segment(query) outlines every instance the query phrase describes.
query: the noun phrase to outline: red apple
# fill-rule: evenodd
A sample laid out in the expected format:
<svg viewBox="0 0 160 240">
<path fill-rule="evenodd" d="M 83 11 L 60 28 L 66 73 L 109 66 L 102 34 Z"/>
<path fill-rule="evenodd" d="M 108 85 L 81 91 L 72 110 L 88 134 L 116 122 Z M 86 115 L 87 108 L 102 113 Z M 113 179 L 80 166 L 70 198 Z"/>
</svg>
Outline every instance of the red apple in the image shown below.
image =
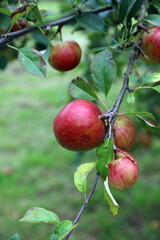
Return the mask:
<svg viewBox="0 0 160 240">
<path fill-rule="evenodd" d="M 126 152 L 124 152 L 126 155 L 117 151 L 116 155 L 116 159 L 113 159 L 108 165 L 110 171 L 108 177 L 108 181 L 110 188 L 118 190 L 122 190 L 130 188 L 131 186 L 135 184 L 138 178 L 138 171 L 139 173 L 137 161 L 134 159 L 132 155 Z"/>
<path fill-rule="evenodd" d="M 160 64 L 160 27 L 153 27 L 149 29 L 148 28 L 148 32 L 149 33 L 145 32 L 141 40 L 141 48 L 146 56 L 147 57 L 145 57 L 141 55 L 141 58 L 146 62 L 150 64 Z"/>
<path fill-rule="evenodd" d="M 133 121 L 128 115 L 125 114 L 117 116 L 116 120 L 114 124 L 115 135 L 115 139 L 114 137 L 116 147 L 122 150 L 128 150 L 133 146 L 135 141 L 136 131 L 135 125 Z"/>
<path fill-rule="evenodd" d="M 51 66 L 57 70 L 62 71 L 66 71 L 74 69 L 79 63 L 81 58 L 81 49 L 77 42 L 71 40 L 69 41 L 64 41 L 56 44 L 52 46 L 51 52 L 49 60 Z"/>
<path fill-rule="evenodd" d="M 95 148 L 101 144 L 103 140 L 105 133 L 105 125 L 102 121 L 98 116 L 102 114 L 99 108 L 95 104 L 88 100 L 81 99 L 75 100 L 66 105 L 55 118 L 53 124 L 53 128 L 55 136 L 57 140 L 63 147 L 73 151 L 87 151 Z"/>
</svg>

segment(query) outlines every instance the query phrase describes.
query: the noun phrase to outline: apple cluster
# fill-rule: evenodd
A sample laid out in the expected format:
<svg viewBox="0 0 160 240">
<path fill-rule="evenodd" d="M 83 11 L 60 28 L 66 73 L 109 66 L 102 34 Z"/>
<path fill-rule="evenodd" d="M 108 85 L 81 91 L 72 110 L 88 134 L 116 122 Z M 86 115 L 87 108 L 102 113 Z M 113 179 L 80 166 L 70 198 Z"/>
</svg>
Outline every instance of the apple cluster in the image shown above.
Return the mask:
<svg viewBox="0 0 160 240">
<path fill-rule="evenodd" d="M 102 113 L 96 104 L 88 100 L 83 99 L 79 99 L 71 102 L 64 107 L 59 113 L 54 120 L 53 125 L 53 130 L 56 138 L 60 145 L 67 149 L 74 151 L 87 151 L 95 148 L 99 146 L 103 141 L 105 137 L 106 129 L 106 125 L 104 121 L 99 117 Z M 136 134 L 136 130 L 135 125 L 133 121 L 129 116 L 124 114 L 120 114 L 116 119 L 114 126 L 114 140 L 117 150 L 114 158 L 108 165 L 110 171 L 108 177 L 109 184 L 111 188 L 115 189 L 120 190 L 126 189 L 132 186 L 136 181 L 138 177 L 138 165 L 136 160 L 130 154 L 126 152 L 133 146 L 135 139 Z"/>
</svg>

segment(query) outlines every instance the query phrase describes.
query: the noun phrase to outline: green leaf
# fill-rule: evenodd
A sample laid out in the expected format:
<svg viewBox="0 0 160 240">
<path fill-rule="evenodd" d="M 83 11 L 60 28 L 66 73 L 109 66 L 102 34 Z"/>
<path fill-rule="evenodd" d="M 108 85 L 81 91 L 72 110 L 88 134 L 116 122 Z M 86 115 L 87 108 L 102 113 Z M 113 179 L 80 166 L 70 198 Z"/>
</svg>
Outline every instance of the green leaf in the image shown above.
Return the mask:
<svg viewBox="0 0 160 240">
<path fill-rule="evenodd" d="M 153 89 L 160 93 L 160 85 L 152 87 L 152 89 Z"/>
<path fill-rule="evenodd" d="M 99 90 L 103 92 L 107 96 L 108 93 L 111 87 L 113 78 L 115 77 L 116 71 L 116 64 L 112 59 L 112 54 L 108 49 L 97 54 L 96 55 L 91 64 L 91 75 L 94 87 Z"/>
<path fill-rule="evenodd" d="M 130 0 L 121 0 L 120 5 L 119 16 L 119 20 L 121 24 L 123 22 L 125 18 L 127 13 L 127 8 L 128 10 Z"/>
<path fill-rule="evenodd" d="M 54 234 L 53 234 L 50 239 L 51 240 L 58 240 L 58 236 Z"/>
<path fill-rule="evenodd" d="M 55 235 L 54 233 L 50 239 L 51 240 L 62 240 L 69 232 L 75 228 L 78 224 L 74 224 L 70 221 L 68 220 L 64 220 L 66 221 L 61 222 L 56 226 L 55 231 Z"/>
<path fill-rule="evenodd" d="M 47 49 L 43 51 L 41 51 L 42 56 L 44 60 L 44 61 L 48 61 L 49 57 L 50 57 L 51 49 L 52 46 L 49 42 L 47 48 Z"/>
<path fill-rule="evenodd" d="M 152 124 L 146 120 L 141 117 L 142 116 L 137 115 L 137 116 L 140 121 L 143 128 L 147 129 L 153 133 L 156 134 L 160 135 L 160 127 L 157 127 Z"/>
<path fill-rule="evenodd" d="M 31 10 L 27 17 L 30 21 L 34 22 L 36 26 L 40 26 L 39 27 L 43 25 L 43 22 L 41 14 L 38 7 L 36 6 L 34 6 Z"/>
<path fill-rule="evenodd" d="M 12 236 L 9 240 L 20 240 L 19 236 L 17 235 L 19 234 L 16 234 Z"/>
<path fill-rule="evenodd" d="M 146 72 L 148 73 L 144 74 L 143 79 L 142 77 L 143 84 L 150 83 L 160 82 L 160 73 L 152 72 Z"/>
<path fill-rule="evenodd" d="M 127 21 L 128 21 L 133 17 L 136 15 L 136 14 L 140 9 L 142 5 L 145 0 L 131 0 L 127 11 Z"/>
<path fill-rule="evenodd" d="M 19 48 L 18 60 L 20 64 L 24 71 L 25 71 L 33 75 L 42 77 L 46 77 L 46 72 L 47 74 L 46 68 L 46 64 L 40 52 L 32 48 L 25 47 L 20 49 Z"/>
<path fill-rule="evenodd" d="M 139 38 L 144 34 L 144 30 L 142 29 L 140 30 L 129 37 L 129 41 L 132 42 L 133 42 L 132 39 L 135 40 L 133 39 L 137 40 L 138 40 L 138 36 Z M 133 34 L 134 31 L 134 29 L 135 31 L 137 27 L 140 23 L 144 22 L 144 19 L 141 20 L 136 22 L 132 25 L 131 33 L 132 32 Z M 133 38 L 132 37 L 133 35 Z"/>
<path fill-rule="evenodd" d="M 1 54 L 0 52 L 0 70 L 4 70 L 6 68 L 8 60 L 7 59 L 5 55 L 4 54 L 4 53 Z"/>
<path fill-rule="evenodd" d="M 127 102 L 130 104 L 134 104 L 135 102 L 135 98 L 133 93 L 130 93 L 127 98 Z"/>
<path fill-rule="evenodd" d="M 68 87 L 69 94 L 73 97 L 76 98 L 81 98 L 91 100 L 96 100 L 94 99 L 98 100 L 98 98 L 94 90 L 90 84 L 86 79 L 79 77 L 77 77 L 77 78 L 71 81 Z"/>
<path fill-rule="evenodd" d="M 88 174 L 92 171 L 96 164 L 96 162 L 92 162 L 90 163 L 85 163 L 79 166 L 76 170 L 74 176 L 74 181 L 75 185 L 80 192 L 85 193 L 86 193 L 86 181 Z"/>
<path fill-rule="evenodd" d="M 119 15 L 119 19 L 120 23 L 123 23 L 126 18 L 127 23 L 129 23 L 132 17 L 134 17 L 136 14 L 140 9 L 144 1 L 145 0 L 121 0 L 120 5 Z"/>
<path fill-rule="evenodd" d="M 100 52 L 105 50 L 109 48 L 109 46 L 104 46 L 102 47 L 94 48 L 88 51 L 88 54 L 93 53 Z"/>
<path fill-rule="evenodd" d="M 117 0 L 112 0 L 111 3 L 111 4 L 114 8 L 118 9 L 118 4 Z"/>
<path fill-rule="evenodd" d="M 131 115 L 135 115 L 146 116 L 154 120 L 156 120 L 153 114 L 149 112 L 137 112 L 133 111 L 135 112 L 124 112 L 123 114 Z M 121 113 L 117 114 L 120 115 L 121 115 Z"/>
<path fill-rule="evenodd" d="M 68 3 L 72 6 L 74 4 L 75 0 L 67 0 Z"/>
<path fill-rule="evenodd" d="M 38 0 L 28 0 L 26 1 L 30 4 L 35 4 L 36 5 Z"/>
<path fill-rule="evenodd" d="M 119 43 L 116 43 L 112 45 L 108 46 L 104 46 L 96 48 L 94 48 L 88 51 L 88 54 L 98 52 L 103 51 L 110 48 L 112 49 L 116 49 L 117 51 L 117 48 L 122 46 L 122 45 L 128 41 L 129 40 L 125 40 Z"/>
<path fill-rule="evenodd" d="M 105 182 L 104 183 L 104 197 L 105 199 L 108 203 L 110 207 L 110 210 L 114 217 L 115 216 L 118 214 L 119 206 L 117 202 L 115 200 L 113 196 L 110 191 L 108 184 L 108 177 L 107 177 Z"/>
<path fill-rule="evenodd" d="M 114 143 L 112 138 L 109 138 L 107 139 L 98 147 L 97 146 L 96 153 L 97 159 L 98 161 L 96 165 L 97 172 L 101 175 L 103 179 L 106 179 L 107 175 L 108 177 L 109 169 L 107 165 L 113 158 L 113 145 Z"/>
<path fill-rule="evenodd" d="M 10 29 L 11 29 L 16 21 L 26 14 L 30 12 L 29 11 L 35 6 L 33 4 L 29 4 L 24 6 L 23 6 L 17 9 L 13 12 L 12 11 L 11 18 L 11 22 Z"/>
<path fill-rule="evenodd" d="M 0 13 L 6 14 L 6 15 L 10 16 L 12 12 L 11 11 L 4 8 L 0 7 Z"/>
<path fill-rule="evenodd" d="M 149 15 L 145 17 L 145 20 L 151 24 L 156 26 L 160 26 L 160 15 L 154 14 L 150 15 Z"/>
<path fill-rule="evenodd" d="M 103 32 L 103 33 L 105 32 L 104 23 L 104 22 L 102 18 L 92 13 L 85 13 L 78 15 L 76 18 L 77 22 L 83 27 L 88 30 L 95 32 Z"/>
<path fill-rule="evenodd" d="M 133 71 L 129 77 L 129 81 L 133 84 L 140 78 L 140 74 L 136 71 Z"/>
<path fill-rule="evenodd" d="M 34 207 L 30 209 L 29 209 L 25 215 L 20 221 L 24 222 L 37 223 L 46 223 L 55 224 L 55 225 L 59 224 L 60 221 L 58 217 L 54 212 L 46 210 L 46 209 L 38 207 Z"/>
</svg>

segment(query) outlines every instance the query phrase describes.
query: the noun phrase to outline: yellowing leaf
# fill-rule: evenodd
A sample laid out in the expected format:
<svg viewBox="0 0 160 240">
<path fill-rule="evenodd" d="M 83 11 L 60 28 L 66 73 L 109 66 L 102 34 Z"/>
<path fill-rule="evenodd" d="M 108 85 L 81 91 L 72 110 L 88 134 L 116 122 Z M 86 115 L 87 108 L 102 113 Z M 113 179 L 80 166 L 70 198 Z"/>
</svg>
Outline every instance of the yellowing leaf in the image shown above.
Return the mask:
<svg viewBox="0 0 160 240">
<path fill-rule="evenodd" d="M 75 185 L 80 192 L 85 193 L 86 193 L 86 183 L 87 175 L 92 171 L 96 164 L 96 162 L 92 162 L 94 163 L 85 163 L 79 166 L 76 170 L 74 176 L 74 181 Z"/>
<path fill-rule="evenodd" d="M 108 205 L 109 203 L 111 213 L 115 216 L 118 214 L 119 206 L 118 204 L 111 193 L 109 188 L 108 181 L 108 177 L 107 177 L 105 182 L 104 183 L 104 197 L 106 201 L 107 199 Z"/>
</svg>

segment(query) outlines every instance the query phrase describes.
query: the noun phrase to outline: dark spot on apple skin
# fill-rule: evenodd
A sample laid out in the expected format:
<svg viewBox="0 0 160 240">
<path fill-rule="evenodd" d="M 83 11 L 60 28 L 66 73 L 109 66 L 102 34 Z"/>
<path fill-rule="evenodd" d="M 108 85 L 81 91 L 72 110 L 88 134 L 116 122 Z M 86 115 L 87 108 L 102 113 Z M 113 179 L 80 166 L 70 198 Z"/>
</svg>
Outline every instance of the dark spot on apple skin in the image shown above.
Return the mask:
<svg viewBox="0 0 160 240">
<path fill-rule="evenodd" d="M 85 138 L 84 141 L 87 142 L 89 141 L 89 138 Z"/>
</svg>

